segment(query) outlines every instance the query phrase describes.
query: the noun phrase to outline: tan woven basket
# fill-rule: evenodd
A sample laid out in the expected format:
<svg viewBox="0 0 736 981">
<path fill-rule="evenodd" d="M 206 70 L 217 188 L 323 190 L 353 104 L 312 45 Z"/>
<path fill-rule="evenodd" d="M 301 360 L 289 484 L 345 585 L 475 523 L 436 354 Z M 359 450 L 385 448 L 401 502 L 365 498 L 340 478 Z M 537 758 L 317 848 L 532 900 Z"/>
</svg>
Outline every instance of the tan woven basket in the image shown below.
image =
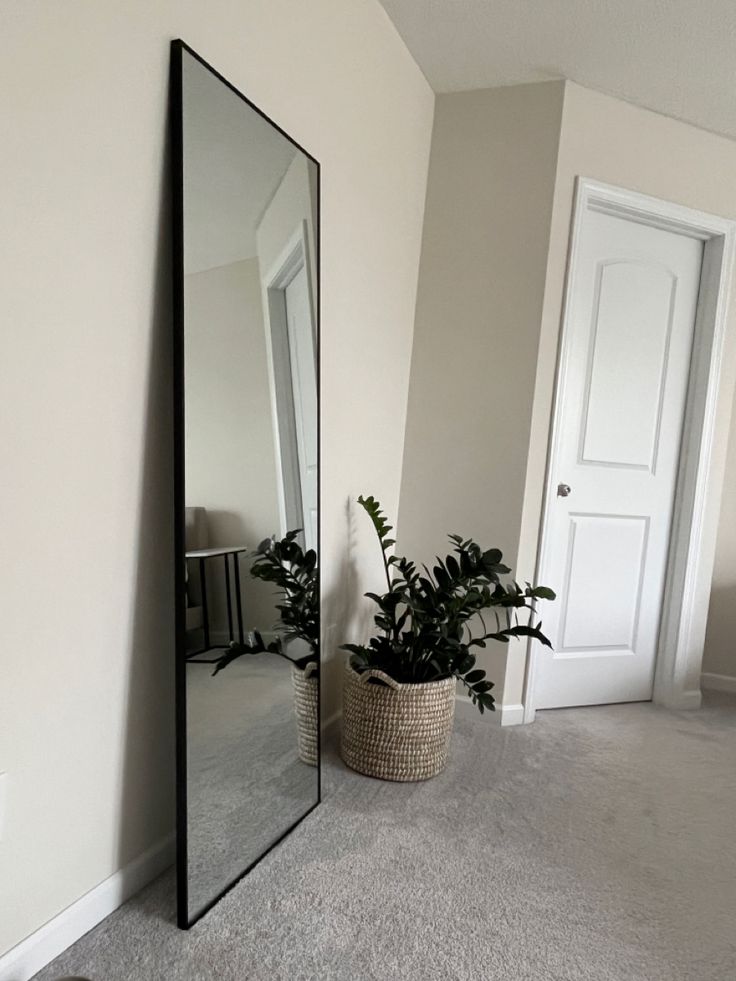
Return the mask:
<svg viewBox="0 0 736 981">
<path fill-rule="evenodd" d="M 373 669 L 358 675 L 348 664 L 345 672 L 343 709 L 342 756 L 348 767 L 367 775 L 393 781 L 417 781 L 427 779 L 442 771 L 447 762 L 454 717 L 456 683 L 454 678 L 426 683 L 399 684 L 383 672 Z M 368 683 L 370 678 L 378 678 L 386 684 L 380 685 Z"/>
<path fill-rule="evenodd" d="M 319 687 L 316 663 L 312 662 L 307 664 L 303 671 L 292 664 L 292 677 L 297 725 L 298 751 L 300 760 L 308 765 L 317 766 L 318 758 L 318 717 Z"/>
</svg>

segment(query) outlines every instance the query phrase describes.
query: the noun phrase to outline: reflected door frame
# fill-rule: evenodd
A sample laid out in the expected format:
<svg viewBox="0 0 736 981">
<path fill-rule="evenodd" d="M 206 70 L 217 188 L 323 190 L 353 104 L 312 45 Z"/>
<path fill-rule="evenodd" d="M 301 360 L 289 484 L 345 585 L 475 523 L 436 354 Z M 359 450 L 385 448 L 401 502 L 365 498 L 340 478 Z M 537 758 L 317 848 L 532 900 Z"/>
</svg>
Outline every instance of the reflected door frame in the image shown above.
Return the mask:
<svg viewBox="0 0 736 981">
<path fill-rule="evenodd" d="M 301 270 L 305 268 L 308 294 L 316 379 L 318 379 L 316 313 L 316 299 L 312 281 L 307 221 L 302 221 L 289 240 L 276 261 L 263 278 L 266 343 L 274 434 L 276 447 L 277 487 L 282 535 L 295 528 L 303 528 L 307 537 L 306 546 L 316 548 L 318 543 L 308 541 L 303 504 L 302 484 L 298 445 L 296 406 L 292 376 L 286 294 L 287 287 Z"/>
</svg>

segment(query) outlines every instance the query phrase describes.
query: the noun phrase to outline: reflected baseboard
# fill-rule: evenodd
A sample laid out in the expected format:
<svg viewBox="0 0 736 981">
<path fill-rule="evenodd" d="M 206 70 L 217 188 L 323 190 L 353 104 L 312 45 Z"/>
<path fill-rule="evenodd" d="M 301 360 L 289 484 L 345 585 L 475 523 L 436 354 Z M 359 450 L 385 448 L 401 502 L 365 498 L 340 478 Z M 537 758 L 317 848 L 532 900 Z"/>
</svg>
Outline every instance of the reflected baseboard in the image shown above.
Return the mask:
<svg viewBox="0 0 736 981">
<path fill-rule="evenodd" d="M 210 638 L 211 644 L 225 648 L 229 645 L 230 639 L 229 634 L 227 630 L 210 630 Z M 259 631 L 267 644 L 276 639 L 277 635 L 275 631 Z M 247 630 L 245 635 L 247 640 L 248 633 Z"/>
<path fill-rule="evenodd" d="M 324 760 L 325 755 L 339 754 L 339 749 L 341 733 L 342 710 L 338 709 L 322 722 L 321 729 L 321 749 Z"/>
<path fill-rule="evenodd" d="M 339 741 L 341 730 L 342 710 L 338 709 L 328 718 L 321 725 L 322 741 L 323 751 L 326 746 L 331 746 Z"/>
<path fill-rule="evenodd" d="M 342 709 L 337 709 L 332 715 L 323 722 L 322 727 L 322 731 L 326 734 L 331 727 L 335 726 L 342 716 Z"/>
</svg>

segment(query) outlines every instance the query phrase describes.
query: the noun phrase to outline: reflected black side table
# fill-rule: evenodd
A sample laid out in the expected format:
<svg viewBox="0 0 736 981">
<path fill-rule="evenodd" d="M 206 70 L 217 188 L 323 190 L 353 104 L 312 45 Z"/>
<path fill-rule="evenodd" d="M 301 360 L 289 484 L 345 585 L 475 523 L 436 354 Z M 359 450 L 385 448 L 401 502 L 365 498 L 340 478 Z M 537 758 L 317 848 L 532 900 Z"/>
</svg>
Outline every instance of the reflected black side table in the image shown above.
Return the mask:
<svg viewBox="0 0 736 981">
<path fill-rule="evenodd" d="M 233 547 L 216 547 L 192 550 L 185 553 L 186 561 L 193 560 L 198 561 L 202 599 L 202 610 L 204 645 L 202 649 L 187 655 L 187 659 L 195 657 L 218 647 L 210 643 L 210 630 L 206 578 L 206 563 L 208 559 L 223 558 L 224 563 L 229 640 L 234 641 L 230 564 L 232 562 L 238 634 L 238 641 L 244 644 L 244 637 L 239 568 L 239 555 L 247 551 L 247 546 L 237 546 Z"/>
</svg>

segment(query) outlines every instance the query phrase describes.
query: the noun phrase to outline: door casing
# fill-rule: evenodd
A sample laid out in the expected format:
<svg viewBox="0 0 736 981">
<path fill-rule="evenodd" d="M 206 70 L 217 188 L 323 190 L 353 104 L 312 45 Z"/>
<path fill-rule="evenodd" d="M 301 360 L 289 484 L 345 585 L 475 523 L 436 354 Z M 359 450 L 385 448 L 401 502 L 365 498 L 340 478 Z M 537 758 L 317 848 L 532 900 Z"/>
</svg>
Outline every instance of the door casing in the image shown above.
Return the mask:
<svg viewBox="0 0 736 981">
<path fill-rule="evenodd" d="M 706 501 L 721 490 L 713 486 L 711 463 L 736 236 L 736 222 L 607 184 L 581 177 L 577 178 L 557 367 L 554 403 L 536 569 L 536 582 L 544 582 L 551 560 L 547 530 L 554 501 L 553 464 L 558 451 L 569 337 L 569 302 L 583 220 L 588 211 L 597 211 L 696 238 L 705 243 L 674 507 L 654 683 L 653 702 L 672 708 L 694 708 L 700 706 L 700 689 L 687 688 L 688 666 L 698 652 L 702 658 L 716 539 L 716 522 L 706 522 Z M 536 661 L 547 654 L 533 640 L 528 647 L 524 694 L 523 722 L 535 720 Z"/>
<path fill-rule="evenodd" d="M 286 287 L 300 268 L 307 269 L 307 285 L 313 332 L 316 338 L 315 319 L 316 303 L 311 280 L 307 222 L 302 220 L 273 265 L 263 278 L 267 362 L 269 371 L 270 391 L 276 453 L 277 488 L 281 530 L 282 535 L 291 529 L 302 526 L 300 477 L 297 450 L 296 424 L 291 403 L 291 373 L 289 365 L 289 346 L 285 294 Z"/>
</svg>

